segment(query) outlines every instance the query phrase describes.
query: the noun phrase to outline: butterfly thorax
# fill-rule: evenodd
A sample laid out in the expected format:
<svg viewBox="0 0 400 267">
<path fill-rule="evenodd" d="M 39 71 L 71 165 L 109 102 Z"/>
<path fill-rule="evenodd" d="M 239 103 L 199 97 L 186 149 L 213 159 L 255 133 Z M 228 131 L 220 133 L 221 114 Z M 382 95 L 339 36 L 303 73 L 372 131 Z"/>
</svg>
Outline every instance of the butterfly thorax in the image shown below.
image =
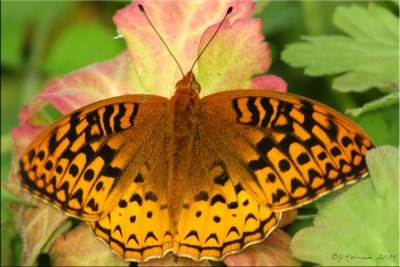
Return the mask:
<svg viewBox="0 0 400 267">
<path fill-rule="evenodd" d="M 167 153 L 167 157 L 169 169 L 169 176 L 167 194 L 171 227 L 173 232 L 178 219 L 180 211 L 184 203 L 186 179 L 188 178 L 193 152 L 194 139 L 198 130 L 198 113 L 200 105 L 200 101 L 198 93 L 200 91 L 200 87 L 191 71 L 181 80 L 177 83 L 175 93 L 170 102 L 168 108 L 168 121 L 167 134 L 168 140 Z"/>
</svg>

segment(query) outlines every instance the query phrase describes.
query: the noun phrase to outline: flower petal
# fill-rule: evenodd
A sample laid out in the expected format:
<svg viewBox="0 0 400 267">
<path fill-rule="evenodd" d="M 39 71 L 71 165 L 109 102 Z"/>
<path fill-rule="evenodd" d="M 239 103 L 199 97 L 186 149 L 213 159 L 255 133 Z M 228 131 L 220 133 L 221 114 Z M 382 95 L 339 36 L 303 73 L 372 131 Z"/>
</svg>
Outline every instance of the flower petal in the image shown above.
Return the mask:
<svg viewBox="0 0 400 267">
<path fill-rule="evenodd" d="M 135 1 L 134 3 L 116 13 L 114 20 L 120 33 L 125 39 L 144 88 L 149 93 L 170 97 L 174 91 L 176 82 L 182 78 L 179 68 L 149 23 L 139 9 L 137 4 L 142 4 L 148 16 L 182 67 L 184 72 L 189 71 L 197 56 L 200 39 L 207 27 L 220 22 L 230 6 L 234 8 L 228 19 L 233 20 L 249 17 L 255 5 L 252 1 L 161 1 L 154 2 L 146 1 Z"/>
<path fill-rule="evenodd" d="M 93 232 L 87 224 L 82 223 L 79 227 L 69 233 L 58 238 L 51 244 L 49 253 L 52 266 L 127 266 L 130 264 L 125 261 L 115 253 L 112 252 L 105 243 L 96 238 Z"/>
<path fill-rule="evenodd" d="M 247 248 L 243 251 L 241 253 L 229 256 L 224 259 L 224 263 L 229 266 L 300 266 L 301 264 L 294 259 L 291 255 L 289 248 L 291 237 L 286 233 L 279 229 L 273 232 L 265 241 L 261 243 Z"/>
<path fill-rule="evenodd" d="M 65 114 L 77 109 L 85 105 L 104 99 L 125 94 L 142 93 L 144 92 L 128 52 L 123 52 L 114 59 L 104 62 L 91 65 L 87 67 L 71 73 L 61 78 L 49 82 L 46 87 L 42 90 L 40 94 L 33 99 L 25 106 L 21 115 L 21 122 L 25 123 L 44 106 L 48 103 L 52 104 L 60 111 Z"/>
<path fill-rule="evenodd" d="M 23 125 L 13 129 L 11 133 L 14 142 L 13 145 L 13 158 L 16 159 L 20 159 L 20 158 L 25 150 L 28 146 L 40 132 L 41 132 L 47 127 L 43 126 L 38 126 L 29 124 L 25 124 Z"/>
<path fill-rule="evenodd" d="M 264 37 L 262 33 L 262 20 L 257 19 L 237 20 L 231 25 L 228 20 L 222 25 L 218 33 L 211 42 L 199 61 L 198 74 L 198 79 L 202 87 L 202 94 L 205 95 L 225 90 L 238 89 L 251 89 L 252 85 L 250 81 L 253 75 L 266 72 L 271 64 L 271 60 L 268 43 L 264 41 Z M 202 38 L 199 50 L 201 51 L 216 30 L 219 25 L 215 25 L 207 29 Z"/>
<path fill-rule="evenodd" d="M 281 92 L 287 92 L 287 83 L 281 78 L 277 76 L 273 75 L 263 75 L 254 78 L 251 80 L 251 84 L 252 88 L 257 89 L 264 89 L 276 91 Z"/>
<path fill-rule="evenodd" d="M 139 264 L 139 266 L 211 266 L 208 261 L 205 260 L 200 262 L 197 262 L 191 259 L 183 257 L 177 257 L 173 254 L 169 252 L 166 256 L 160 259 L 156 259 L 149 261 L 148 262 Z"/>
</svg>

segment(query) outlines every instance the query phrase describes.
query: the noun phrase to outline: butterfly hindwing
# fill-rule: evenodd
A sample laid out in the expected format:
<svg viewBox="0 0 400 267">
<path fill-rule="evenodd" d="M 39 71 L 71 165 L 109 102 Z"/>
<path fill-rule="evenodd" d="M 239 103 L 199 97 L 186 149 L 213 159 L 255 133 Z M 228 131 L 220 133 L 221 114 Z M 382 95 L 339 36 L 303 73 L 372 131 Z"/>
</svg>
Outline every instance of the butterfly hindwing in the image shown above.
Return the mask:
<svg viewBox="0 0 400 267">
<path fill-rule="evenodd" d="M 205 125 L 200 125 L 198 133 L 194 143 L 192 163 L 190 167 L 189 177 L 186 196 L 180 216 L 174 241 L 174 252 L 181 256 L 186 256 L 196 260 L 207 259 L 221 260 L 225 256 L 244 249 L 248 245 L 260 242 L 266 238 L 277 226 L 281 215 L 272 211 L 268 206 L 261 206 L 242 186 L 240 182 L 240 173 L 235 170 L 232 158 L 226 155 L 226 151 L 215 145 L 213 136 L 217 133 Z"/>
<path fill-rule="evenodd" d="M 167 99 L 155 96 L 133 95 L 113 98 L 98 102 L 71 113 L 55 123 L 39 136 L 28 148 L 19 163 L 19 177 L 24 187 L 28 189 L 36 195 L 60 208 L 68 214 L 83 219 L 94 220 L 106 215 L 120 199 L 123 192 L 127 190 L 133 177 L 130 176 L 130 171 L 136 169 L 135 164 L 140 164 L 140 158 L 134 156 L 140 153 L 144 153 L 142 148 L 154 128 L 159 125 L 165 115 Z"/>
<path fill-rule="evenodd" d="M 372 143 L 364 133 L 351 121 L 337 112 L 323 105 L 308 99 L 292 95 L 260 90 L 234 90 L 203 97 L 202 102 L 203 119 L 201 124 L 207 126 L 213 141 L 212 145 L 224 151 L 231 158 L 237 159 L 232 165 L 237 173 L 242 173 L 239 180 L 245 189 L 249 191 L 256 200 L 276 210 L 293 209 L 339 187 L 357 180 L 367 173 L 365 158 L 366 151 L 372 147 Z"/>
<path fill-rule="evenodd" d="M 167 197 L 165 189 L 168 181 L 168 171 L 166 155 L 166 148 L 165 127 L 156 127 L 151 131 L 147 132 L 148 136 L 146 139 L 146 149 L 139 151 L 134 155 L 131 155 L 133 168 L 128 171 L 132 178 L 129 182 L 129 186 L 126 191 L 120 193 L 120 199 L 117 205 L 112 209 L 108 215 L 95 222 L 91 222 L 90 224 L 96 234 L 106 242 L 115 251 L 127 260 L 143 262 L 153 258 L 159 258 L 172 249 L 172 235 L 170 230 Z M 138 159 L 143 163 L 134 162 L 134 158 Z M 163 126 L 161 122 L 158 126 Z"/>
</svg>

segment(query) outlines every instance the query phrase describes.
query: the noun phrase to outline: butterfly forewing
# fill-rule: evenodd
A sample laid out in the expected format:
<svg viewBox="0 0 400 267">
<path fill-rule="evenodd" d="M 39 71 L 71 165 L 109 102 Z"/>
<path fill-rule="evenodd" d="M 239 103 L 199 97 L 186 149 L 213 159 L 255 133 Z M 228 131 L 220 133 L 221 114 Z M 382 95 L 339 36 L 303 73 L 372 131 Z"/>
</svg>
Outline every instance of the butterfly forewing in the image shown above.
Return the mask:
<svg viewBox="0 0 400 267">
<path fill-rule="evenodd" d="M 245 189 L 249 192 L 261 203 L 269 206 L 275 210 L 293 209 L 343 185 L 357 180 L 367 173 L 365 158 L 366 151 L 373 146 L 368 137 L 354 124 L 348 119 L 334 110 L 308 99 L 292 95 L 259 90 L 237 90 L 218 93 L 203 98 L 203 117 L 201 124 L 207 126 L 209 131 L 214 131 L 210 135 L 213 145 L 224 151 L 231 158 L 235 158 L 236 162 L 232 165 L 235 173 L 241 173 L 239 180 Z"/>
<path fill-rule="evenodd" d="M 64 117 L 50 127 L 36 139 L 28 148 L 19 163 L 19 177 L 23 185 L 36 195 L 57 206 L 70 215 L 85 219 L 97 219 L 107 214 L 116 204 L 128 188 L 135 177 L 131 177 L 142 161 L 136 154 L 145 153 L 143 147 L 151 136 L 154 129 L 159 126 L 165 115 L 167 99 L 155 96 L 135 95 L 137 96 L 122 96 L 98 102 L 76 111 Z"/>
</svg>

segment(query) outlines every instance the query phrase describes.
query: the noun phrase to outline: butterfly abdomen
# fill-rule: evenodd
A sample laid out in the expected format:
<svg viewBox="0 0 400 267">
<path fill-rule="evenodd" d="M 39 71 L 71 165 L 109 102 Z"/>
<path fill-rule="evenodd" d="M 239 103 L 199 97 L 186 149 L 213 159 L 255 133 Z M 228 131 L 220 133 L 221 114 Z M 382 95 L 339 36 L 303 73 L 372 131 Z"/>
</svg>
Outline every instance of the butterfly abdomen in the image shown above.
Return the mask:
<svg viewBox="0 0 400 267">
<path fill-rule="evenodd" d="M 167 159 L 169 171 L 167 195 L 169 206 L 170 222 L 173 230 L 178 220 L 180 211 L 183 205 L 183 201 L 185 194 L 184 187 L 188 184 L 185 180 L 188 176 L 193 154 L 193 147 L 194 139 L 198 130 L 198 116 L 197 111 L 200 104 L 200 100 L 197 92 L 189 88 L 182 88 L 177 87 L 175 94 L 171 99 L 168 108 L 167 125 L 167 136 L 168 140 L 167 151 Z"/>
</svg>

